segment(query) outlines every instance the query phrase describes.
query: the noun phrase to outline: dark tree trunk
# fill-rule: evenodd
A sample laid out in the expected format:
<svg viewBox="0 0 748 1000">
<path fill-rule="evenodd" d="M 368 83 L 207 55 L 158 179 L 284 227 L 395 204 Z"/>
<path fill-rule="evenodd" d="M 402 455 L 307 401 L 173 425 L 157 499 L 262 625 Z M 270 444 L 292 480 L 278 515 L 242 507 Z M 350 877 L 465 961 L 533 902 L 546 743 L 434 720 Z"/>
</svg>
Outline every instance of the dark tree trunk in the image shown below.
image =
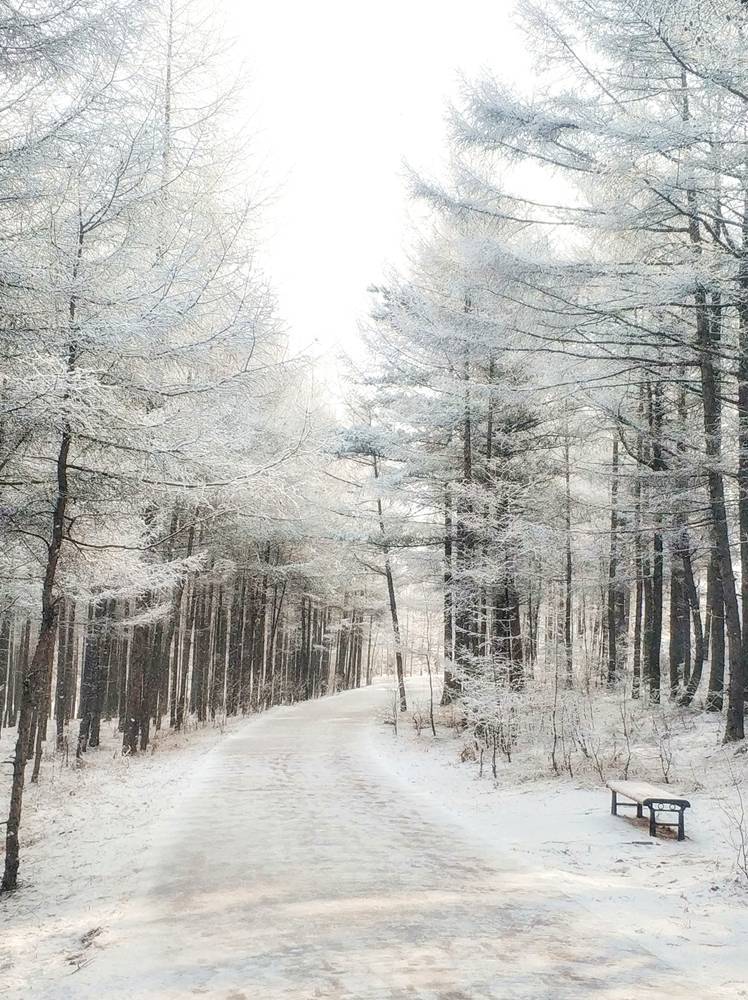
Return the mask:
<svg viewBox="0 0 748 1000">
<path fill-rule="evenodd" d="M 725 735 L 726 743 L 744 738 L 743 706 L 744 702 L 741 627 L 729 536 L 723 478 L 720 468 L 722 458 L 721 435 L 721 412 L 717 381 L 714 368 L 710 326 L 707 313 L 706 296 L 702 289 L 696 295 L 698 336 L 701 349 L 701 377 L 707 459 L 709 463 L 707 473 L 708 491 L 713 538 L 719 565 L 730 668 L 729 696 Z"/>
<path fill-rule="evenodd" d="M 685 648 L 684 639 L 684 603 L 685 597 L 682 577 L 683 569 L 678 558 L 674 552 L 671 566 L 670 577 L 670 609 L 669 632 L 669 676 L 670 696 L 674 699 L 678 697 L 685 680 L 684 675 Z"/>
<path fill-rule="evenodd" d="M 573 685 L 573 622 L 572 599 L 573 570 L 571 536 L 571 501 L 570 478 L 570 454 L 568 433 L 564 443 L 565 473 L 565 583 L 564 608 L 564 640 L 566 667 L 566 686 L 570 689 Z"/>
<path fill-rule="evenodd" d="M 619 445 L 618 438 L 614 437 L 612 446 L 611 481 L 611 501 L 609 565 L 607 595 L 607 650 L 608 654 L 607 683 L 610 688 L 616 683 L 619 671 L 618 652 L 618 639 L 619 629 L 617 611 L 618 603 L 617 596 L 619 584 L 618 579 L 618 486 L 619 464 Z"/>
<path fill-rule="evenodd" d="M 205 722 L 207 718 L 207 705 L 208 673 L 210 661 L 211 635 L 212 583 L 208 582 L 201 589 L 198 605 L 198 611 L 195 628 L 195 644 L 191 696 L 191 711 L 196 715 L 199 722 Z"/>
<path fill-rule="evenodd" d="M 163 622 L 159 621 L 154 625 L 148 626 L 145 630 L 147 634 L 148 650 L 144 663 L 139 729 L 140 733 L 140 751 L 145 752 L 150 742 L 150 730 L 151 720 L 156 715 L 158 703 L 159 673 L 162 661 Z M 154 594 L 149 594 L 146 599 L 147 605 L 153 604 L 156 599 Z"/>
<path fill-rule="evenodd" d="M 9 680 L 11 676 L 12 658 L 11 619 L 10 614 L 3 614 L 0 626 L 0 735 L 2 731 L 2 727 L 7 696 L 9 689 Z"/>
<path fill-rule="evenodd" d="M 646 649 L 647 663 L 647 677 L 650 699 L 657 704 L 660 699 L 660 661 L 662 637 L 663 602 L 663 542 L 661 528 L 661 515 L 655 510 L 653 518 L 651 579 L 649 586 L 648 641 Z M 651 445 L 651 468 L 655 474 L 663 470 L 661 436 L 663 415 L 662 406 L 662 386 L 656 382 L 647 386 L 647 415 Z M 648 594 L 645 589 L 645 601 Z"/>
<path fill-rule="evenodd" d="M 226 710 L 228 715 L 236 715 L 239 709 L 241 678 L 241 655 L 243 643 L 244 609 L 246 600 L 247 584 L 246 573 L 241 573 L 239 579 L 235 579 L 232 594 L 228 648 L 227 687 L 227 699 Z M 302 642 L 306 643 L 304 611 L 304 602 L 302 599 Z"/>
<path fill-rule="evenodd" d="M 683 581 L 687 608 L 690 608 L 694 638 L 693 659 L 693 668 L 687 680 L 681 703 L 687 706 L 691 703 L 700 684 L 703 671 L 704 655 L 704 643 L 701 611 L 692 567 L 690 542 L 686 536 L 683 543 L 681 552 L 684 574 Z"/>
<path fill-rule="evenodd" d="M 126 755 L 137 755 L 143 709 L 143 697 L 144 681 L 149 650 L 150 628 L 146 625 L 139 624 L 132 627 L 129 668 L 128 672 L 127 695 L 122 751 Z"/>
<path fill-rule="evenodd" d="M 117 652 L 119 664 L 118 705 L 119 731 L 124 734 L 127 715 L 129 667 L 132 650 L 133 631 L 131 627 L 126 627 L 117 646 Z M 124 613 L 126 618 L 129 613 L 130 603 L 126 602 Z"/>
<path fill-rule="evenodd" d="M 64 538 L 66 512 L 68 501 L 68 462 L 71 443 L 70 431 L 66 428 L 62 434 L 56 462 L 57 490 L 53 513 L 42 592 L 40 629 L 33 657 L 23 675 L 16 746 L 14 755 L 10 805 L 6 829 L 6 852 L 2 891 L 13 891 L 17 886 L 17 878 L 20 860 L 19 847 L 19 835 L 25 779 L 26 758 L 33 716 L 38 713 L 42 682 L 51 668 L 57 626 L 58 604 L 53 597 L 58 565 Z M 71 347 L 68 365 L 72 368 L 75 357 L 75 349 Z M 72 319 L 75 315 L 74 303 L 71 307 Z"/>
<path fill-rule="evenodd" d="M 459 695 L 460 687 L 459 682 L 452 669 L 454 652 L 454 615 L 453 574 L 453 531 L 451 490 L 448 484 L 445 488 L 444 525 L 444 560 L 443 577 L 444 599 L 443 609 L 444 643 L 444 683 L 441 704 L 447 705 Z"/>
<path fill-rule="evenodd" d="M 188 593 L 186 619 L 183 626 L 181 641 L 181 669 L 175 717 L 175 727 L 178 732 L 183 727 L 187 699 L 187 687 L 190 674 L 193 645 L 193 637 L 200 594 L 197 575 L 192 580 L 190 589 Z M 194 666 L 193 669 L 192 677 L 194 682 Z"/>
<path fill-rule="evenodd" d="M 707 468 L 707 483 L 713 542 L 719 564 L 730 671 L 727 714 L 724 741 L 729 742 L 744 739 L 744 696 L 743 641 L 735 576 L 733 568 L 722 470 L 722 426 L 719 370 L 714 363 L 721 334 L 721 304 L 717 296 L 709 307 L 706 289 L 699 284 L 694 295 L 697 345 L 699 354 Z M 746 311 L 740 314 L 740 335 L 738 371 L 739 436 L 742 430 L 748 438 L 748 350 L 748 329 L 743 321 L 748 319 Z M 690 188 L 686 191 L 689 225 L 689 237 L 696 259 L 702 255 L 701 223 L 696 189 Z M 739 298 L 744 308 L 748 308 L 748 209 L 744 216 L 743 251 L 739 276 Z M 746 527 L 748 531 L 748 483 L 748 460 L 743 452 L 742 479 L 739 469 L 739 518 L 746 509 Z M 684 68 L 681 76 L 683 121 L 690 119 L 687 73 Z M 745 550 L 748 565 L 748 549 L 741 543 L 741 560 Z"/>
<path fill-rule="evenodd" d="M 632 696 L 635 700 L 641 696 L 642 633 L 644 592 L 643 587 L 643 564 L 641 526 L 641 469 L 643 454 L 642 437 L 639 433 L 637 445 L 637 465 L 634 484 L 634 557 L 635 579 L 634 611 L 633 662 Z"/>
<path fill-rule="evenodd" d="M 97 656 L 93 694 L 91 709 L 91 719 L 88 746 L 98 748 L 100 744 L 100 732 L 101 722 L 108 681 L 108 672 L 110 667 L 112 650 L 112 621 L 115 610 L 115 602 L 111 600 L 102 604 L 100 613 L 97 617 L 99 634 L 97 644 Z"/>
<path fill-rule="evenodd" d="M 381 497 L 377 497 L 377 507 L 384 560 L 384 565 L 393 635 L 395 653 L 399 703 L 400 711 L 403 712 L 407 711 L 407 702 L 404 678 L 404 668 L 402 642 L 394 581 L 390 556 L 390 550 L 387 538 Z M 379 470 L 377 457 L 373 456 L 373 470 L 375 479 L 379 479 Z"/>
<path fill-rule="evenodd" d="M 214 623 L 214 628 L 211 671 L 210 712 L 211 720 L 215 720 L 217 712 L 223 708 L 224 685 L 225 675 L 225 622 L 226 616 L 224 586 L 220 584 L 215 588 Z"/>
<path fill-rule="evenodd" d="M 81 679 L 80 710 L 80 721 L 76 752 L 76 758 L 80 758 L 87 750 L 90 735 L 97 680 L 100 636 L 99 628 L 101 613 L 101 605 L 97 606 L 93 604 L 88 608 L 88 620 L 87 629 L 84 641 L 84 655 Z"/>
<path fill-rule="evenodd" d="M 62 751 L 64 747 L 64 730 L 66 718 L 67 686 L 69 679 L 66 669 L 68 644 L 72 642 L 72 630 L 74 621 L 75 609 L 75 603 L 71 601 L 61 603 L 61 613 L 58 628 L 57 659 L 57 671 L 55 701 L 56 742 L 57 750 Z"/>
<path fill-rule="evenodd" d="M 710 627 L 710 672 L 706 708 L 710 711 L 722 712 L 724 697 L 725 656 L 724 605 L 720 573 L 719 558 L 713 549 L 708 569 L 707 586 L 707 598 L 709 607 Z"/>
<path fill-rule="evenodd" d="M 742 239 L 738 277 L 738 361 L 737 372 L 738 394 L 738 495 L 741 583 L 742 630 L 741 635 L 742 654 L 739 671 L 733 668 L 732 654 L 730 661 L 730 682 L 726 741 L 744 737 L 745 688 L 748 681 L 748 179 L 744 174 L 744 193 Z M 714 322 L 719 324 L 719 319 L 715 318 Z"/>
</svg>

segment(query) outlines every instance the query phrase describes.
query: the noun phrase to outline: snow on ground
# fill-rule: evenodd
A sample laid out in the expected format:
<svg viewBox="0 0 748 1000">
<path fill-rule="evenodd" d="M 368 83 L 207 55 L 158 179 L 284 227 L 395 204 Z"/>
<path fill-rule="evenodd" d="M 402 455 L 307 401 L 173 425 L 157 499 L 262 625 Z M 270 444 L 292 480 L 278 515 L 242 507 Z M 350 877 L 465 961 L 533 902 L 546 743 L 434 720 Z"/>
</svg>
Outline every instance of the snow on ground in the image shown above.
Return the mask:
<svg viewBox="0 0 748 1000">
<path fill-rule="evenodd" d="M 225 735 L 213 729 L 161 740 L 154 754 L 140 760 L 121 760 L 115 737 L 80 770 L 56 767 L 30 795 L 26 829 L 34 837 L 24 856 L 25 891 L 0 903 L 0 977 L 8 1000 L 174 1000 L 202 995 L 221 1000 L 392 1000 L 444 1000 L 668 997 L 707 1000 L 748 996 L 746 889 L 735 879 L 728 821 L 704 783 L 714 773 L 722 795 L 728 792 L 727 769 L 744 768 L 746 759 L 719 749 L 716 721 L 698 718 L 682 741 L 689 746 L 686 790 L 694 790 L 685 843 L 651 838 L 630 820 L 610 817 L 608 797 L 598 780 L 542 777 L 537 756 L 521 753 L 494 778 L 477 779 L 476 764 L 458 762 L 465 736 L 441 727 L 437 739 L 406 724 L 396 736 L 383 722 L 392 699 L 387 685 L 270 712 L 234 725 Z M 423 707 L 424 687 L 417 678 L 410 686 L 415 708 Z"/>
<path fill-rule="evenodd" d="M 397 739 L 391 725 L 383 726 L 376 741 L 376 763 L 404 786 L 445 811 L 517 870 L 531 870 L 539 880 L 589 911 L 591 934 L 620 928 L 654 954 L 684 970 L 689 981 L 720 996 L 748 997 L 748 874 L 739 870 L 741 796 L 748 812 L 748 754 L 721 746 L 724 719 L 709 713 L 675 712 L 671 720 L 672 786 L 691 800 L 692 808 L 686 812 L 686 841 L 681 843 L 667 835 L 649 838 L 647 820 L 609 815 L 609 795 L 598 775 L 551 777 L 549 761 L 540 753 L 515 752 L 511 765 L 501 759 L 495 780 L 486 761 L 481 779 L 477 762 L 461 760 L 461 751 L 472 744 L 469 736 L 443 724 L 450 711 L 437 711 L 437 739 L 426 726 L 419 737 L 411 721 L 414 714 L 428 719 L 428 689 L 423 679 L 413 679 L 407 721 L 399 725 Z M 634 746 L 629 776 L 664 783 L 657 745 L 642 743 Z M 605 777 L 620 778 L 620 762 Z M 613 702 L 608 707 L 613 714 L 619 707 Z M 748 815 L 743 832 L 748 839 Z"/>
<path fill-rule="evenodd" d="M 159 818 L 173 809 L 207 762 L 208 754 L 224 736 L 225 726 L 192 727 L 180 734 L 157 733 L 148 752 L 134 760 L 121 755 L 121 735 L 112 724 L 102 724 L 101 747 L 87 752 L 81 765 L 52 758 L 44 761 L 38 785 L 26 784 L 22 826 L 21 891 L 10 898 L 0 896 L 0 980 L 4 985 L 4 996 L 36 997 L 47 974 L 61 988 L 77 970 L 92 960 L 129 899 L 137 889 Z M 0 741 L 0 758 L 7 761 L 12 751 L 15 733 L 5 730 Z M 8 802 L 9 768 L 5 767 L 1 785 L 3 809 Z"/>
</svg>

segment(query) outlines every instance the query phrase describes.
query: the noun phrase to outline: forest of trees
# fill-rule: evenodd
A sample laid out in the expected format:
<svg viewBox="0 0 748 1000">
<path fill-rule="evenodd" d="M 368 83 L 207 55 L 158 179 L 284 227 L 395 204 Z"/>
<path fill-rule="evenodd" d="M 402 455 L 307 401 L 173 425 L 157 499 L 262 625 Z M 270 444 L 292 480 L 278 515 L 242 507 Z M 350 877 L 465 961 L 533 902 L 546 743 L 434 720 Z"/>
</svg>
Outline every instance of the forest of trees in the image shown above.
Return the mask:
<svg viewBox="0 0 748 1000">
<path fill-rule="evenodd" d="M 220 31 L 197 0 L 41 0 L 31 5 L 1 3 L 0 294 L 3 321 L 0 393 L 0 728 L 15 728 L 3 889 L 17 888 L 23 792 L 53 754 L 80 758 L 99 745 L 102 723 L 111 719 L 125 755 L 145 752 L 155 731 L 250 712 L 367 683 L 376 669 L 396 672 L 398 709 L 406 711 L 407 607 L 417 604 L 425 624 L 428 666 L 445 670 L 444 701 L 460 703 L 485 730 L 505 692 L 516 698 L 550 678 L 570 690 L 620 691 L 654 705 L 668 699 L 724 715 L 724 741 L 743 740 L 748 660 L 748 60 L 748 12 L 741 0 L 555 0 L 520 5 L 528 47 L 538 56 L 531 94 L 486 78 L 465 85 L 449 116 L 451 171 L 447 178 L 411 177 L 412 195 L 426 215 L 407 269 L 375 288 L 365 361 L 350 369 L 352 403 L 343 421 L 323 399 L 311 359 L 294 356 L 257 257 L 263 197 L 247 167 L 250 142 L 237 115 L 242 86 Z"/>
<path fill-rule="evenodd" d="M 343 534 L 319 518 L 336 486 L 319 458 L 332 428 L 316 398 L 310 362 L 292 357 L 268 284 L 254 262 L 262 197 L 245 165 L 248 142 L 238 112 L 242 85 L 217 24 L 200 2 L 126 0 L 46 0 L 32 4 L 0 4 L 0 67 L 5 95 L 0 116 L 0 291 L 3 321 L 0 378 L 0 727 L 16 727 L 15 752 L 3 765 L 12 772 L 3 888 L 16 888 L 24 784 L 38 778 L 45 754 L 79 757 L 99 744 L 102 720 L 118 720 L 123 754 L 146 751 L 155 729 L 251 711 L 360 684 L 371 676 L 378 606 Z"/>
<path fill-rule="evenodd" d="M 412 194 L 429 212 L 408 268 L 375 290 L 377 301 L 368 337 L 371 368 L 365 378 L 371 415 L 356 427 L 361 449 L 378 459 L 392 504 L 400 512 L 390 543 L 405 552 L 420 539 L 433 552 L 431 576 L 443 593 L 445 702 L 459 698 L 479 732 L 496 723 L 498 702 L 511 691 L 516 705 L 533 680 L 587 691 L 620 689 L 654 704 L 666 699 L 724 714 L 724 742 L 743 740 L 745 688 L 748 681 L 748 60 L 748 13 L 743 3 L 655 0 L 554 0 L 519 5 L 527 46 L 537 59 L 531 94 L 486 78 L 465 85 L 449 116 L 450 178 L 411 177 Z M 424 528 L 423 511 L 437 512 Z"/>
</svg>

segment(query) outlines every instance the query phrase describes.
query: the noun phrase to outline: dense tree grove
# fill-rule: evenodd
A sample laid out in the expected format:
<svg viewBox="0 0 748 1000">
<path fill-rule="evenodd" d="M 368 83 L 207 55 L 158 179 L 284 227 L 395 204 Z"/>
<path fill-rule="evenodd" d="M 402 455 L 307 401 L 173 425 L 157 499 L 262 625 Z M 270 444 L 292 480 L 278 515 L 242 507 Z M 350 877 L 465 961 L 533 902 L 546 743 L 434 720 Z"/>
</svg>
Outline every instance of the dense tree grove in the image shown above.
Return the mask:
<svg viewBox="0 0 748 1000">
<path fill-rule="evenodd" d="M 410 270 L 379 289 L 369 337 L 372 366 L 367 382 L 377 436 L 371 447 L 388 473 L 390 496 L 407 509 L 433 512 L 425 544 L 442 555 L 431 576 L 443 593 L 445 701 L 459 696 L 481 732 L 496 721 L 497 705 L 509 698 L 515 706 L 531 679 L 587 690 L 624 687 L 633 698 L 668 699 L 725 712 L 724 741 L 742 740 L 748 647 L 748 128 L 748 16 L 738 0 L 674 3 L 667 0 L 555 0 L 519 5 L 527 43 L 538 59 L 532 97 L 487 78 L 468 84 L 450 116 L 452 171 L 448 180 L 413 177 L 413 195 L 430 206 L 431 223 L 422 234 Z"/>
<path fill-rule="evenodd" d="M 148 3 L 125 0 L 45 0 L 34 4 L 0 5 L 0 70 L 6 95 L 0 115 L 0 291 L 3 319 L 0 376 L 0 569 L 0 727 L 16 727 L 3 887 L 15 889 L 19 862 L 19 830 L 27 769 L 37 779 L 45 750 L 80 756 L 99 744 L 102 720 L 118 719 L 124 754 L 145 751 L 155 729 L 245 712 L 358 684 L 372 669 L 371 624 L 379 606 L 346 556 L 341 534 L 319 525 L 331 481 L 309 456 L 322 454 L 328 419 L 316 404 L 307 363 L 292 359 L 265 280 L 254 264 L 259 199 L 242 163 L 246 141 L 235 105 L 238 86 L 226 72 L 225 47 L 202 3 Z"/>
<path fill-rule="evenodd" d="M 261 196 L 248 172 L 241 96 L 221 32 L 202 0 L 38 0 L 0 7 L 0 73 L 4 86 L 0 154 L 0 729 L 14 729 L 3 888 L 17 887 L 23 792 L 53 754 L 84 761 L 109 721 L 125 755 L 145 752 L 156 733 L 359 686 L 386 666 L 396 675 L 396 714 L 407 709 L 405 674 L 415 649 L 444 673 L 443 703 L 457 705 L 479 739 L 510 755 L 518 712 L 541 690 L 552 697 L 553 765 L 556 769 L 556 707 L 564 692 L 615 692 L 653 706 L 670 701 L 724 715 L 724 742 L 743 740 L 748 646 L 748 12 L 740 0 L 551 0 L 519 4 L 528 47 L 538 59 L 531 95 L 487 77 L 466 85 L 449 116 L 450 174 L 442 178 L 411 176 L 412 194 L 427 215 L 406 270 L 376 287 L 365 347 L 343 428 L 320 397 L 311 360 L 293 356 L 267 281 L 256 263 Z"/>
<path fill-rule="evenodd" d="M 9 1000 L 204 997 L 273 1000 L 340 998 L 719 997 L 745 994 L 748 858 L 748 0 L 465 0 L 460 4 L 199 0 L 0 0 L 0 950 L 1 994 Z"/>
</svg>

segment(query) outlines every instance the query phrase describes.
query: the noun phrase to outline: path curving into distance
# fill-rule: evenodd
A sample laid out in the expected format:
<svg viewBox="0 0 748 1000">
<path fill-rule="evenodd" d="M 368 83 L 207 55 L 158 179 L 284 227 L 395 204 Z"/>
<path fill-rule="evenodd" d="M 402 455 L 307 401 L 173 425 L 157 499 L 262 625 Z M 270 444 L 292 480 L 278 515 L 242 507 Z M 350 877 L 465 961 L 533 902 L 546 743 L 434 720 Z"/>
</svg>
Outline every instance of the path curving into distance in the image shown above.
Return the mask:
<svg viewBox="0 0 748 1000">
<path fill-rule="evenodd" d="M 149 857 L 138 859 L 131 903 L 107 932 L 108 943 L 63 984 L 65 1000 L 172 1000 L 202 996 L 222 1000 L 395 1000 L 477 1000 L 494 997 L 503 1000 L 621 1000 L 693 996 L 678 974 L 621 931 L 596 929 L 594 915 L 552 888 L 531 868 L 518 872 L 514 860 L 497 856 L 455 817 L 391 775 L 373 751 L 377 721 L 390 695 L 381 686 L 277 710 L 228 735 L 197 769 L 188 794 L 160 825 Z"/>
</svg>

